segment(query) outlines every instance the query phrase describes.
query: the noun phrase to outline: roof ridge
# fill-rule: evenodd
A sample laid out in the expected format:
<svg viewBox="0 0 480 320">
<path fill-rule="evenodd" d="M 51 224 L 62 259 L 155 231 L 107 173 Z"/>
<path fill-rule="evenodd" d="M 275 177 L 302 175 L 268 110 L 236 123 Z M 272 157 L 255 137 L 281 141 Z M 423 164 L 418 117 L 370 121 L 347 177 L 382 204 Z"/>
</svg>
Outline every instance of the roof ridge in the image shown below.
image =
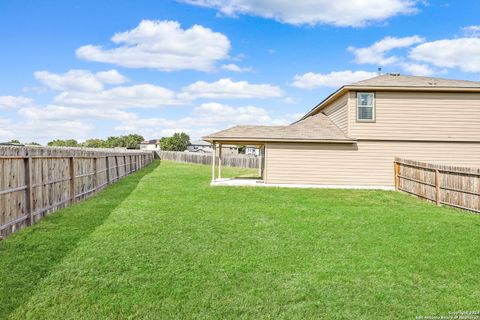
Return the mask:
<svg viewBox="0 0 480 320">
<path fill-rule="evenodd" d="M 382 82 L 389 86 L 396 87 L 394 86 L 415 87 L 423 86 L 428 87 L 441 87 L 464 88 L 468 87 L 467 84 L 474 84 L 474 87 L 480 87 L 480 81 L 457 79 L 443 78 L 439 77 L 406 75 L 387 73 L 352 83 L 346 86 L 354 86 L 373 85 L 382 86 Z"/>
</svg>

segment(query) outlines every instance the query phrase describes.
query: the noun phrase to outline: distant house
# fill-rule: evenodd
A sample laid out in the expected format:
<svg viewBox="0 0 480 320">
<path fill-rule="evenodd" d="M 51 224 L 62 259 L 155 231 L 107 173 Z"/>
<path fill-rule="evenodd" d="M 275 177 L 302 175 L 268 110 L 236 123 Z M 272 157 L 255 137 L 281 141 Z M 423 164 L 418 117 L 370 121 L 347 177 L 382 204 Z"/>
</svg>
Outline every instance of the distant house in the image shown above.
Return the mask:
<svg viewBox="0 0 480 320">
<path fill-rule="evenodd" d="M 256 145 L 261 147 L 260 173 L 262 182 L 267 185 L 313 185 L 327 187 L 381 188 L 390 189 L 394 187 L 393 161 L 395 157 L 449 165 L 480 167 L 480 82 L 424 77 L 404 76 L 397 74 L 387 74 L 340 87 L 296 122 L 285 126 L 237 126 L 208 135 L 202 139 L 220 147 L 225 144 Z M 212 166 L 212 184 L 218 183 L 214 162 Z"/>
<path fill-rule="evenodd" d="M 191 142 L 186 151 L 189 152 L 209 153 L 210 153 L 213 151 L 213 147 L 211 143 L 205 141 L 199 140 L 197 141 Z"/>
<path fill-rule="evenodd" d="M 140 150 L 147 150 L 151 151 L 160 150 L 160 140 L 158 139 L 155 139 L 146 141 L 140 143 Z"/>
<path fill-rule="evenodd" d="M 210 143 L 205 141 L 199 140 L 191 143 L 187 148 L 186 152 L 212 153 L 213 149 L 213 145 Z M 225 155 L 234 155 L 238 154 L 238 149 L 240 148 L 236 145 L 229 145 L 226 144 L 222 145 L 222 154 Z"/>
<path fill-rule="evenodd" d="M 260 154 L 260 148 L 259 148 L 255 146 L 251 146 L 247 145 L 246 147 L 245 145 L 245 154 L 248 155 L 259 156 Z"/>
</svg>

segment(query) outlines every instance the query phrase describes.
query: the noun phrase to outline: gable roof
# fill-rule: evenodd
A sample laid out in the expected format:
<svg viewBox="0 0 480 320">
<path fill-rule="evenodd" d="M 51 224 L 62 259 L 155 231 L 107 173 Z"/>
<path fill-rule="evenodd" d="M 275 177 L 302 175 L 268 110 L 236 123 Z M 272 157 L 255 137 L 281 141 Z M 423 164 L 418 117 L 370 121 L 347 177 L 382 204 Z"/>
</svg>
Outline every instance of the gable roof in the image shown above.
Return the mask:
<svg viewBox="0 0 480 320">
<path fill-rule="evenodd" d="M 429 77 L 415 76 L 408 76 L 397 74 L 384 74 L 368 79 L 345 85 L 340 88 L 331 94 L 307 113 L 307 114 L 299 120 L 305 119 L 314 114 L 342 95 L 349 91 L 372 90 L 411 91 L 429 91 L 452 92 L 480 92 L 480 82 Z"/>
<path fill-rule="evenodd" d="M 315 142 L 354 142 L 355 139 L 350 138 L 341 130 L 323 113 L 319 113 L 306 119 L 290 125 L 280 126 L 237 126 L 211 134 L 202 139 L 209 141 L 240 141 L 244 142 L 253 141 L 276 141 Z"/>
<path fill-rule="evenodd" d="M 266 141 L 305 142 L 344 142 L 351 143 L 357 141 L 353 138 L 349 137 L 331 121 L 329 117 L 322 113 L 321 110 L 335 100 L 349 91 L 370 90 L 413 91 L 467 92 L 480 92 L 480 82 L 415 76 L 405 76 L 397 74 L 384 74 L 373 78 L 360 81 L 343 86 L 326 98 L 303 117 L 295 123 L 285 126 L 237 126 L 203 137 L 204 140 L 211 141 L 260 142 Z"/>
</svg>

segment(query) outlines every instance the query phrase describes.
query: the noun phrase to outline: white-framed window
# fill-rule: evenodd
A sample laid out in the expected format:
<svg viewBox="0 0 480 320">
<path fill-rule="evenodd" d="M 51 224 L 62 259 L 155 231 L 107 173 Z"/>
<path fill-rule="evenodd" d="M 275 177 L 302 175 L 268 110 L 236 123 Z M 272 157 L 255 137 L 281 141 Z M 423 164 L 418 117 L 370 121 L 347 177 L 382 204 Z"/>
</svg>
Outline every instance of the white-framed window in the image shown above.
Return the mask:
<svg viewBox="0 0 480 320">
<path fill-rule="evenodd" d="M 375 121 L 375 94 L 372 92 L 357 92 L 357 121 L 362 121 L 371 122 Z"/>
</svg>

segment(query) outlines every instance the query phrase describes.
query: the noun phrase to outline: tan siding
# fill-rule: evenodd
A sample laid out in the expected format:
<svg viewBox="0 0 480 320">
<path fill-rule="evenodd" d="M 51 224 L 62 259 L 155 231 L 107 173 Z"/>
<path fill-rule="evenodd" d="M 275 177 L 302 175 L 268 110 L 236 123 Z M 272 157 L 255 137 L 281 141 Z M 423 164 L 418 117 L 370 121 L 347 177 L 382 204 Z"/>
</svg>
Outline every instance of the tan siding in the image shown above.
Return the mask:
<svg viewBox="0 0 480 320">
<path fill-rule="evenodd" d="M 330 118 L 334 124 L 338 126 L 344 133 L 348 134 L 348 112 L 347 108 L 348 98 L 348 93 L 336 99 L 333 103 L 322 110 L 322 112 Z"/>
<path fill-rule="evenodd" d="M 349 135 L 358 139 L 391 139 L 396 140 L 400 139 L 456 141 L 480 141 L 480 93 L 448 93 L 404 92 L 376 92 L 376 122 L 372 123 L 356 122 L 356 105 L 355 92 L 350 92 L 349 98 Z"/>
<path fill-rule="evenodd" d="M 393 161 L 395 156 L 415 160 L 454 165 L 480 167 L 480 143 L 417 142 L 383 141 L 361 141 L 357 144 L 271 143 L 267 144 L 267 156 L 266 163 L 268 183 L 314 184 L 325 185 L 368 186 L 393 186 Z"/>
</svg>

